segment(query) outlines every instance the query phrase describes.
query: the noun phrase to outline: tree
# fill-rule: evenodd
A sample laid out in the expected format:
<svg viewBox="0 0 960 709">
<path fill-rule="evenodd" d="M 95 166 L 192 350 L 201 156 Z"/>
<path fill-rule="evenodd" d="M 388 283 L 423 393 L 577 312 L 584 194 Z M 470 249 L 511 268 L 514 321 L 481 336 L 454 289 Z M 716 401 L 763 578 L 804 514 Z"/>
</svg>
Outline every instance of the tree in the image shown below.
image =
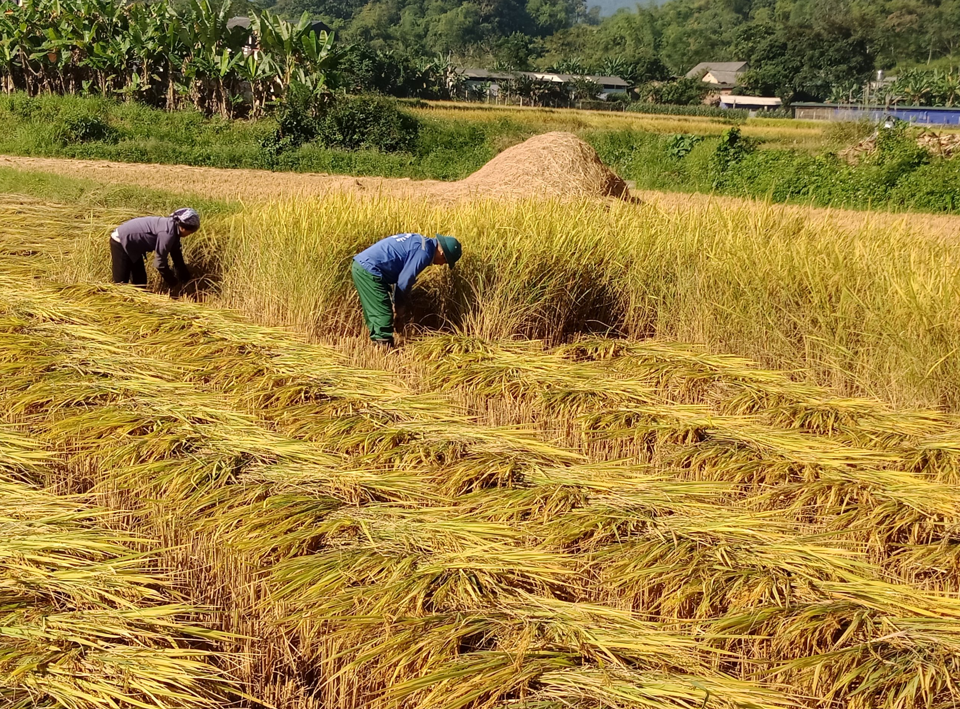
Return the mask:
<svg viewBox="0 0 960 709">
<path fill-rule="evenodd" d="M 482 36 L 480 30 L 480 7 L 472 2 L 464 2 L 457 7 L 442 14 L 431 23 L 427 37 L 427 45 L 432 51 L 441 53 L 463 51 L 470 45 L 479 41 Z"/>
<path fill-rule="evenodd" d="M 351 20 L 366 4 L 366 0 L 277 0 L 271 9 L 282 16 L 299 18 L 305 11 L 312 17 L 318 17 L 331 24 L 336 24 L 338 20 L 344 22 Z"/>
<path fill-rule="evenodd" d="M 825 11 L 812 20 L 795 23 L 766 24 L 748 23 L 738 31 L 735 43 L 737 54 L 750 63 L 750 70 L 740 81 L 747 91 L 767 96 L 778 96 L 786 102 L 801 100 L 824 101 L 834 93 L 834 87 L 865 82 L 871 76 L 875 63 L 867 38 L 863 36 L 852 15 Z M 791 15 L 797 17 L 797 5 Z"/>
<path fill-rule="evenodd" d="M 522 71 L 531 69 L 531 59 L 537 54 L 536 40 L 530 36 L 516 32 L 508 36 L 500 38 L 495 44 L 493 52 L 497 68 Z"/>
<path fill-rule="evenodd" d="M 549 35 L 572 26 L 585 7 L 585 0 L 528 0 L 526 7 L 527 12 L 532 20 L 537 32 L 542 35 Z"/>
<path fill-rule="evenodd" d="M 931 61 L 935 54 L 953 56 L 960 50 L 960 0 L 943 0 L 935 10 L 928 13 L 922 24 L 927 45 L 927 62 Z"/>
<path fill-rule="evenodd" d="M 603 21 L 596 30 L 587 52 L 587 61 L 594 65 L 616 58 L 626 64 L 647 63 L 657 56 L 659 33 L 653 13 L 646 9 L 640 8 L 635 12 L 621 10 Z"/>
<path fill-rule="evenodd" d="M 665 63 L 677 74 L 683 74 L 698 63 L 705 61 L 723 61 L 740 59 L 732 50 L 735 33 L 745 19 L 736 12 L 736 7 L 720 0 L 672 0 L 662 7 L 658 16 L 659 52 Z"/>
<path fill-rule="evenodd" d="M 572 101 L 596 101 L 603 90 L 600 85 L 588 78 L 580 76 L 576 76 L 570 84 L 571 94 Z"/>
<path fill-rule="evenodd" d="M 349 25 L 347 33 L 352 42 L 363 42 L 370 45 L 374 48 L 387 48 L 393 35 L 392 31 L 400 20 L 400 10 L 396 2 L 389 0 L 375 0 L 363 6 Z"/>
</svg>

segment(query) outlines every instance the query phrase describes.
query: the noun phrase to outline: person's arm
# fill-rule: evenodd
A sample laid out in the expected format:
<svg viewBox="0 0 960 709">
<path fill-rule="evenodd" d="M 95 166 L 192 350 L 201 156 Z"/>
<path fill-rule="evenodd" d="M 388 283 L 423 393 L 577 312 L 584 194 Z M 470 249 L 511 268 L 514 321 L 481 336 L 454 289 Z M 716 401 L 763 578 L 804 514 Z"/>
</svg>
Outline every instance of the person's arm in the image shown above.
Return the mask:
<svg viewBox="0 0 960 709">
<path fill-rule="evenodd" d="M 191 278 L 190 272 L 183 258 L 181 241 L 178 237 L 170 248 L 169 254 L 178 279 L 183 283 L 188 282 Z"/>
<path fill-rule="evenodd" d="M 433 262 L 433 251 L 426 249 L 416 249 L 408 258 L 398 278 L 394 294 L 394 305 L 399 312 L 406 308 L 409 293 L 415 283 L 418 276 L 423 270 Z"/>
<path fill-rule="evenodd" d="M 168 257 L 172 255 L 174 251 L 179 255 L 179 259 L 182 264 L 182 255 L 179 241 L 179 233 L 175 223 L 170 219 L 170 224 L 164 229 L 159 231 L 155 253 L 154 266 L 170 288 L 177 286 L 178 279 L 170 267 Z"/>
</svg>

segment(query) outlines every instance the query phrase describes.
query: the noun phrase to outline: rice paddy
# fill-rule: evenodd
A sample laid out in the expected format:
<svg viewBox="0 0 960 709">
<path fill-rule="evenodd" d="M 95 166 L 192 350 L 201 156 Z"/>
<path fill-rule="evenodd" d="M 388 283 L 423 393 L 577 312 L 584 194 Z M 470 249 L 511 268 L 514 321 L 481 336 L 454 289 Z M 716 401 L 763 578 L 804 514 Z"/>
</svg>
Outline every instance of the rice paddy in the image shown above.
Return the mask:
<svg viewBox="0 0 960 709">
<path fill-rule="evenodd" d="M 640 215 L 634 205 L 566 205 L 573 229 L 529 204 L 448 207 L 338 199 L 242 210 L 207 223 L 208 239 L 193 246 L 217 283 L 204 304 L 98 283 L 95 247 L 125 210 L 93 210 L 6 196 L 0 200 L 0 648 L 0 703 L 17 707 L 119 708 L 236 706 L 435 709 L 649 707 L 944 709 L 960 704 L 960 419 L 952 406 L 924 407 L 930 391 L 951 392 L 951 382 L 896 389 L 885 398 L 857 395 L 865 366 L 843 386 L 824 387 L 795 367 L 764 368 L 748 358 L 668 337 L 643 338 L 637 295 L 585 298 L 600 283 L 635 282 L 644 258 L 694 259 L 693 242 L 667 248 L 690 225 L 679 215 Z M 330 280 L 343 254 L 404 217 L 424 228 L 459 226 L 474 246 L 459 283 L 435 273 L 423 285 L 464 309 L 444 314 L 459 330 L 413 337 L 398 355 L 371 354 L 355 340 L 347 292 Z M 697 245 L 709 245 L 715 265 L 765 233 L 771 259 L 803 264 L 789 241 L 800 233 L 759 214 L 728 215 L 730 230 L 703 220 Z M 933 257 L 888 273 L 889 292 L 924 275 L 930 288 L 890 307 L 894 324 L 911 322 L 931 302 L 951 302 Z M 494 278 L 484 261 L 520 249 L 523 229 L 541 241 L 508 263 L 524 289 Z M 583 314 L 618 307 L 624 338 L 589 334 Z M 659 236 L 631 262 L 610 247 L 627 231 Z M 841 292 L 877 297 L 853 271 Z M 584 246 L 603 257 L 573 267 L 564 259 Z M 307 251 L 333 237 L 338 247 L 311 260 Z M 838 231 L 832 236 L 869 254 L 864 242 Z M 509 242 L 501 226 L 510 218 L 520 226 Z M 281 289 L 279 263 L 293 264 Z M 823 267 L 823 284 L 843 272 Z M 893 234 L 877 251 L 908 239 Z"/>
</svg>

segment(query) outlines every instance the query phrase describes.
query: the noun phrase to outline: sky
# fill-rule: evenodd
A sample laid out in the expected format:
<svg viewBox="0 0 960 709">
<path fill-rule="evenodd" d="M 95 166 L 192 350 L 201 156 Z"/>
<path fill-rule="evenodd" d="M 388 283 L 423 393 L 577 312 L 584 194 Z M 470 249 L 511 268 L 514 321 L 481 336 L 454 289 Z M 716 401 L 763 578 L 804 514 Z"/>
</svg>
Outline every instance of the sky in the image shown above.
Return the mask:
<svg viewBox="0 0 960 709">
<path fill-rule="evenodd" d="M 638 4 L 638 0 L 588 0 L 586 4 L 590 7 L 595 6 L 600 6 L 602 16 L 612 15 L 616 10 L 624 7 L 633 8 Z M 639 0 L 639 4 L 646 5 L 650 0 Z M 655 0 L 655 4 L 662 4 L 667 0 Z"/>
</svg>

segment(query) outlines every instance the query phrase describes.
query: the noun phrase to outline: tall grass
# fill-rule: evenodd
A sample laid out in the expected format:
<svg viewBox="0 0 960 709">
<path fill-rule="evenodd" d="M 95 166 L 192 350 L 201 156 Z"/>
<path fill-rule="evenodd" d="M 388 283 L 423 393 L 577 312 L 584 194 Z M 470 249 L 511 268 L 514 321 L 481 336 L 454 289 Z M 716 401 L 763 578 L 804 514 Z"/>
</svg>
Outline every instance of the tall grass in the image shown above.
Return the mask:
<svg viewBox="0 0 960 709">
<path fill-rule="evenodd" d="M 465 256 L 455 272 L 433 268 L 424 273 L 413 307 L 423 327 L 449 329 L 490 339 L 524 337 L 556 343 L 582 332 L 612 333 L 633 338 L 656 337 L 704 344 L 710 351 L 736 353 L 853 395 L 873 396 L 903 406 L 960 408 L 960 247 L 925 236 L 922 223 L 861 220 L 819 212 L 783 211 L 769 205 L 701 205 L 668 210 L 617 203 L 474 203 L 441 207 L 414 200 L 337 197 L 255 206 L 211 226 L 193 247 L 195 257 L 217 274 L 219 301 L 269 324 L 293 324 L 318 339 L 360 334 L 361 322 L 348 274 L 351 256 L 383 236 L 402 231 L 455 234 L 464 242 Z M 84 248 L 97 268 L 69 274 L 79 280 L 103 278 L 107 263 L 100 243 L 94 239 Z"/>
<path fill-rule="evenodd" d="M 51 283 L 51 273 L 88 281 L 102 272 L 105 231 L 121 213 L 15 202 L 0 233 L 0 412 L 0 474 L 58 504 L 99 504 L 111 513 L 83 523 L 72 558 L 109 529 L 120 546 L 159 542 L 137 571 L 146 588 L 183 600 L 182 617 L 158 634 L 139 626 L 123 635 L 152 649 L 188 646 L 201 653 L 158 688 L 158 706 L 201 706 L 242 693 L 279 707 L 446 709 L 527 706 L 677 707 L 948 707 L 958 702 L 960 451 L 955 414 L 902 409 L 798 381 L 805 371 L 854 392 L 870 381 L 892 399 L 953 401 L 954 381 L 891 376 L 894 357 L 938 357 L 956 338 L 946 318 L 937 338 L 924 327 L 934 308 L 952 308 L 951 246 L 899 233 L 781 220 L 772 209 L 662 211 L 618 204 L 476 204 L 450 207 L 345 198 L 272 205 L 216 218 L 190 248 L 219 280 L 215 302 L 231 304 L 248 316 L 121 286 Z M 425 280 L 420 318 L 459 332 L 422 338 L 380 362 L 391 371 L 353 367 L 342 351 L 250 320 L 295 325 L 316 339 L 361 334 L 345 268 L 358 246 L 401 227 L 458 234 L 467 246 L 461 269 L 432 271 Z M 108 685 L 86 685 L 91 666 L 63 661 L 60 704 L 137 706 Z M 21 642 L 11 663 L 0 649 L 0 690 L 27 706 L 18 682 L 25 662 L 41 682 L 51 679 Z M 717 348 L 751 350 L 799 372 L 768 371 L 743 358 L 653 338 L 688 333 Z M 846 334 L 865 349 L 831 349 L 823 336 L 845 318 L 857 318 Z M 95 600 L 122 580 L 80 576 L 79 591 Z M 156 673 L 131 664 L 137 675 L 115 683 L 136 694 Z M 120 633 L 108 613 L 91 619 L 90 633 Z M 223 653 L 232 686 L 215 671 L 210 649 Z M 0 544 L 0 573 L 22 578 Z M 639 336 L 584 338 L 585 329 Z M 891 336 L 897 327 L 912 334 L 911 344 Z"/>
</svg>

